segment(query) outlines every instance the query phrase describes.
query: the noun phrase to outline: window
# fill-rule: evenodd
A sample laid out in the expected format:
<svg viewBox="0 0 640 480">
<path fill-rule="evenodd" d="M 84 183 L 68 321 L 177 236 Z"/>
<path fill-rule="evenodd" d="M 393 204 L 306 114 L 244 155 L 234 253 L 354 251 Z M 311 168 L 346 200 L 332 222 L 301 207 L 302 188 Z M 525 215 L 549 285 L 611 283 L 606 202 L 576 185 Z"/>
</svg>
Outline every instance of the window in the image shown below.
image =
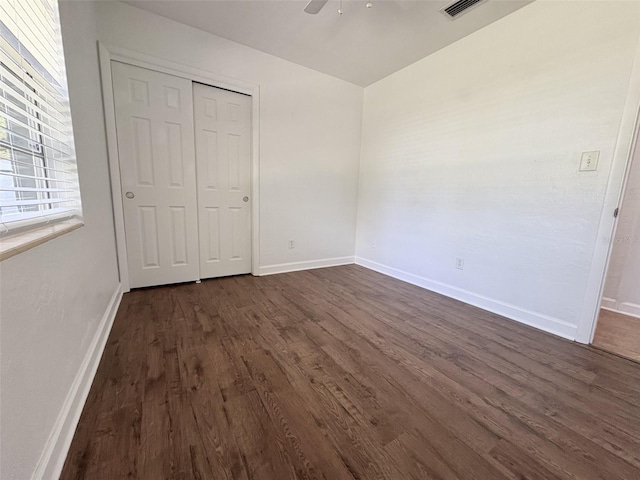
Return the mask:
<svg viewBox="0 0 640 480">
<path fill-rule="evenodd" d="M 1 0 L 0 5 L 0 233 L 5 234 L 34 229 L 53 222 L 73 218 L 81 218 L 81 206 L 62 45 L 57 0 Z"/>
</svg>

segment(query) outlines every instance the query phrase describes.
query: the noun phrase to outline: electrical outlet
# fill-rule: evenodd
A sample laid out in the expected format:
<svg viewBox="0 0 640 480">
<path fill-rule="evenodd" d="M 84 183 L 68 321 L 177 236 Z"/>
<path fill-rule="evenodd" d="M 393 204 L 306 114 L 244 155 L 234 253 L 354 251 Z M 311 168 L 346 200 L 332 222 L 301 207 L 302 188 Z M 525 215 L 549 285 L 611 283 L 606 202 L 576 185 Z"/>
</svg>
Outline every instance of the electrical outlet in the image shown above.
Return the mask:
<svg viewBox="0 0 640 480">
<path fill-rule="evenodd" d="M 456 269 L 463 270 L 464 268 L 464 258 L 458 257 L 456 258 L 455 267 Z"/>
<path fill-rule="evenodd" d="M 583 172 L 586 171 L 595 171 L 597 170 L 599 155 L 599 151 L 592 151 L 588 152 L 584 152 L 582 153 L 579 171 Z"/>
<path fill-rule="evenodd" d="M 288 244 L 288 248 L 290 249 L 294 249 L 295 247 L 295 241 L 293 240 L 289 240 Z"/>
<path fill-rule="evenodd" d="M 371 249 L 376 249 L 376 241 L 372 241 L 371 244 Z"/>
</svg>

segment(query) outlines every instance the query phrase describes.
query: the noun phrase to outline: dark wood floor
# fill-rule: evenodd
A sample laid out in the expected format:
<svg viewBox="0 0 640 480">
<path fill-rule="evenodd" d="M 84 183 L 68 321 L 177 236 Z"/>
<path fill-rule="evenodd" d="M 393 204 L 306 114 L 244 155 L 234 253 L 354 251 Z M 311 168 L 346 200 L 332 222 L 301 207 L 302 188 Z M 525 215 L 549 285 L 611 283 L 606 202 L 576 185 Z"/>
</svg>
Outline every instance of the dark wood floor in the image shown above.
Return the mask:
<svg viewBox="0 0 640 480">
<path fill-rule="evenodd" d="M 63 479 L 298 479 L 562 479 L 640 479 L 640 365 L 593 348 L 575 344 L 356 266 L 339 267 L 256 278 L 246 276 L 137 291 L 125 294 L 62 474 Z"/>
</svg>

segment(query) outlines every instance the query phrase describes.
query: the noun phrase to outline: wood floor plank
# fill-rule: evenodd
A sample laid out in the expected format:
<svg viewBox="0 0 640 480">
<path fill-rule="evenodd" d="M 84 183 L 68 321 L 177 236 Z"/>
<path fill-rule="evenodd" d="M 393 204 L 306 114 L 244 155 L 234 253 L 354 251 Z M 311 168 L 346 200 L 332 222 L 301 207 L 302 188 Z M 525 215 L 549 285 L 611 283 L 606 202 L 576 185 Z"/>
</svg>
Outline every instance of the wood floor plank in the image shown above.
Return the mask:
<svg viewBox="0 0 640 480">
<path fill-rule="evenodd" d="M 598 347 L 606 351 L 614 353 L 638 362 L 640 362 L 640 318 L 604 309 L 601 309 L 598 320 L 596 331 L 594 336 L 593 345 Z"/>
<path fill-rule="evenodd" d="M 351 265 L 263 277 L 240 276 L 134 291 L 124 296 L 63 470 L 61 479 L 196 479 L 253 480 L 316 479 L 338 480 L 403 479 L 640 479 L 640 364 L 559 338 L 363 268 Z"/>
</svg>

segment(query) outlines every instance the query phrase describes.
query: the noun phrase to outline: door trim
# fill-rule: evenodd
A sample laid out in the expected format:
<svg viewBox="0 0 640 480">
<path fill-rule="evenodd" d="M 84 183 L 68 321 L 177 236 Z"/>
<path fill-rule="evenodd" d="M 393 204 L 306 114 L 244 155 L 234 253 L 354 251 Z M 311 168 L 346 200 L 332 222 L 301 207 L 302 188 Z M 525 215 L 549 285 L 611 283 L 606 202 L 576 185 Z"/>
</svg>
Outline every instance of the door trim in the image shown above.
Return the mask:
<svg viewBox="0 0 640 480">
<path fill-rule="evenodd" d="M 603 295 L 607 272 L 614 242 L 617 220 L 614 216 L 614 210 L 619 207 L 622 201 L 626 184 L 626 180 L 630 169 L 640 125 L 640 39 L 637 45 L 621 119 L 601 215 L 588 277 L 588 281 L 581 312 L 578 321 L 575 341 L 585 344 L 592 344 Z"/>
<path fill-rule="evenodd" d="M 234 79 L 221 75 L 102 42 L 98 42 L 99 58 L 108 153 L 117 253 L 120 281 L 124 292 L 130 291 L 122 196 L 120 168 L 116 128 L 116 123 L 111 66 L 111 61 L 116 61 L 184 78 L 193 81 L 251 96 L 252 100 L 251 149 L 251 251 L 252 255 L 251 272 L 255 277 L 259 275 L 259 261 L 260 245 L 259 224 L 260 203 L 259 180 L 260 176 L 259 165 L 259 120 L 260 90 L 259 85 Z"/>
</svg>

